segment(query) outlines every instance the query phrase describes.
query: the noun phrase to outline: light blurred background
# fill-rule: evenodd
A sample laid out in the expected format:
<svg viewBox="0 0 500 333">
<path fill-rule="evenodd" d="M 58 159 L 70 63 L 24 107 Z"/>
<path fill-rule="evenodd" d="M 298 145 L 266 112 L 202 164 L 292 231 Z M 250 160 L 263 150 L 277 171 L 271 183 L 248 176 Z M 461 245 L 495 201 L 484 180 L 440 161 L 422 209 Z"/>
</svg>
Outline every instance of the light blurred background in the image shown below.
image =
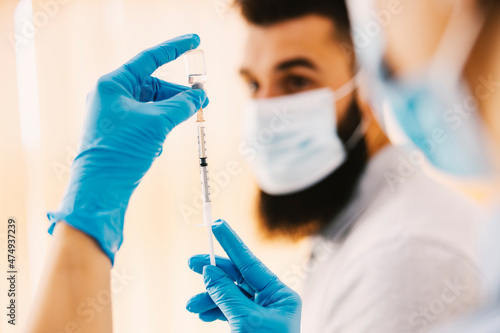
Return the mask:
<svg viewBox="0 0 500 333">
<path fill-rule="evenodd" d="M 199 34 L 205 51 L 209 77 L 208 90 L 211 103 L 207 110 L 208 142 L 213 193 L 214 217 L 226 219 L 265 263 L 283 279 L 300 280 L 306 268 L 307 241 L 296 244 L 266 242 L 259 235 L 255 222 L 254 205 L 256 189 L 243 158 L 238 152 L 241 117 L 246 95 L 237 73 L 244 37 L 244 23 L 227 0 L 0 0 L 0 259 L 3 277 L 7 270 L 6 232 L 8 218 L 15 218 L 17 222 L 18 309 L 17 326 L 7 325 L 5 318 L 0 321 L 0 332 L 20 332 L 29 320 L 29 312 L 50 239 L 47 231 L 46 211 L 57 208 L 68 180 L 70 163 L 75 156 L 84 117 L 85 97 L 100 76 L 113 70 L 142 50 L 175 36 L 193 32 Z M 229 332 L 226 323 L 205 324 L 185 309 L 186 300 L 203 289 L 202 278 L 188 269 L 187 260 L 192 254 L 207 253 L 206 230 L 195 225 L 202 223 L 196 132 L 194 118 L 177 128 L 168 136 L 163 155 L 158 159 L 133 196 L 126 217 L 125 240 L 114 267 L 113 296 L 114 332 Z M 172 82 L 187 84 L 183 63 L 181 59 L 162 68 L 157 75 Z M 0 308 L 7 304 L 6 279 L 0 278 Z"/>
</svg>

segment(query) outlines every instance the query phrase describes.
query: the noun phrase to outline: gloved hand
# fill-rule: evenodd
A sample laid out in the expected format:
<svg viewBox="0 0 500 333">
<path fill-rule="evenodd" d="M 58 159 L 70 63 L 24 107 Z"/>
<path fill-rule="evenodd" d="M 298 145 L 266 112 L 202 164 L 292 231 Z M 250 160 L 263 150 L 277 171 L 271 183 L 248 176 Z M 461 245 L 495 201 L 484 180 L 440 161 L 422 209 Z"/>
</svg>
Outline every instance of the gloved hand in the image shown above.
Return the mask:
<svg viewBox="0 0 500 333">
<path fill-rule="evenodd" d="M 202 107 L 208 105 L 208 100 L 203 90 L 193 90 L 189 88 L 165 82 L 150 76 L 158 67 L 175 59 L 187 51 L 197 47 L 200 41 L 198 35 L 185 35 L 165 42 L 142 52 L 116 70 L 100 78 L 94 90 L 88 95 L 86 105 L 86 122 L 84 126 L 84 133 L 77 156 L 72 164 L 69 183 L 64 197 L 57 211 L 47 213 L 51 224 L 48 232 L 52 234 L 56 222 L 63 221 L 96 239 L 99 244 L 112 261 L 122 242 L 124 217 L 131 195 L 156 158 L 161 154 L 164 141 L 168 133 L 176 126 L 186 120 Z"/>
<path fill-rule="evenodd" d="M 233 332 L 288 332 L 292 333 L 300 331 L 301 307 L 301 300 L 299 295 L 281 282 L 270 270 L 257 259 L 225 221 L 220 220 L 213 224 L 213 233 L 231 260 L 216 257 L 216 266 L 211 266 L 209 256 L 205 255 L 192 256 L 189 261 L 189 265 L 192 270 L 203 275 L 207 292 L 196 295 L 188 301 L 187 307 L 188 311 L 199 314 L 200 319 L 204 321 L 227 320 Z"/>
</svg>

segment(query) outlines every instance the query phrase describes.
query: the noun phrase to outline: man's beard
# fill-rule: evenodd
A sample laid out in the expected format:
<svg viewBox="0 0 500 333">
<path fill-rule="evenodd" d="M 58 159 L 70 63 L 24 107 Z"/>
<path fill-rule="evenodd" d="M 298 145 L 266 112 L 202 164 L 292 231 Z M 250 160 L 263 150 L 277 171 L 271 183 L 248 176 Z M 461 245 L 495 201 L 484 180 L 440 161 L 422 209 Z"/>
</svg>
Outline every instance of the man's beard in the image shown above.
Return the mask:
<svg viewBox="0 0 500 333">
<path fill-rule="evenodd" d="M 363 136 L 347 154 L 345 162 L 324 179 L 312 186 L 301 191 L 284 195 L 271 195 L 260 190 L 258 202 L 259 226 L 265 237 L 270 239 L 283 238 L 297 240 L 303 237 L 319 233 L 343 210 L 352 198 L 358 183 L 367 163 L 367 148 L 365 139 Z M 345 117 L 339 125 L 339 136 L 344 143 L 349 139 L 361 122 L 361 114 L 357 103 L 353 101 Z"/>
</svg>

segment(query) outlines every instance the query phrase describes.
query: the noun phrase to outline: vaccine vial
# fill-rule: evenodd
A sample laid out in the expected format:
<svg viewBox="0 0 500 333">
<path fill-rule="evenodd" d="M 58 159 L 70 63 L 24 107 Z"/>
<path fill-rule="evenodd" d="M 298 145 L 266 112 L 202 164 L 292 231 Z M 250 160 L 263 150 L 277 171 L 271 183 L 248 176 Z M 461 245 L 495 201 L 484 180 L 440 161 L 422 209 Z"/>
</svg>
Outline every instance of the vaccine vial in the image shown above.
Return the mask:
<svg viewBox="0 0 500 333">
<path fill-rule="evenodd" d="M 208 78 L 206 72 L 205 60 L 204 53 L 202 49 L 196 49 L 187 52 L 184 54 L 186 69 L 189 84 L 193 88 L 203 89 L 203 85 L 206 83 Z"/>
</svg>

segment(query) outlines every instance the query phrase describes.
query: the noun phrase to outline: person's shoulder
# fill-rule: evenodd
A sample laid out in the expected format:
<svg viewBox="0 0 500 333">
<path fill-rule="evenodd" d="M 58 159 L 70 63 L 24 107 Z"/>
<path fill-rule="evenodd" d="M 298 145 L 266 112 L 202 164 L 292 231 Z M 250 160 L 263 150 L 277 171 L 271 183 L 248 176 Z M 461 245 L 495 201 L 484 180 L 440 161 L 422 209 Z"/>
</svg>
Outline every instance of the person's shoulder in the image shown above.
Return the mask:
<svg viewBox="0 0 500 333">
<path fill-rule="evenodd" d="M 435 246 L 451 252 L 459 252 L 476 261 L 480 233 L 485 223 L 486 211 L 470 199 L 452 190 L 422 174 L 415 174 L 412 178 L 407 180 L 397 191 L 392 192 L 388 190 L 373 202 L 370 207 L 357 222 L 345 241 L 344 246 L 351 247 L 354 255 L 359 255 L 364 252 L 377 251 L 377 249 L 384 249 L 388 251 L 395 247 L 381 246 L 379 244 L 387 244 L 390 239 L 393 244 L 398 244 L 404 249 L 407 241 L 409 249 L 414 248 L 417 240 L 425 247 Z"/>
<path fill-rule="evenodd" d="M 421 211 L 422 213 L 437 214 L 456 215 L 463 218 L 473 216 L 484 217 L 484 210 L 470 198 L 456 190 L 446 185 L 437 178 L 431 176 L 420 168 L 416 168 L 413 172 L 401 178 L 396 187 L 387 174 L 385 177 L 385 182 L 382 191 L 386 192 L 399 202 L 398 204 L 402 204 L 409 208 L 413 208 L 410 212 Z"/>
<path fill-rule="evenodd" d="M 360 275 L 363 279 L 367 278 L 363 272 L 370 272 L 369 280 L 380 281 L 387 279 L 389 284 L 395 284 L 406 281 L 420 282 L 438 280 L 445 277 L 462 277 L 467 279 L 467 285 L 478 287 L 481 275 L 476 257 L 468 248 L 445 240 L 440 237 L 433 237 L 429 235 L 420 235 L 416 233 L 407 233 L 379 239 L 366 247 L 359 247 L 345 255 L 342 263 L 343 271 L 346 276 Z"/>
<path fill-rule="evenodd" d="M 372 217 L 374 222 L 394 224 L 403 227 L 409 231 L 417 231 L 436 233 L 448 233 L 450 229 L 457 229 L 461 232 L 475 232 L 481 228 L 487 215 L 486 209 L 464 194 L 447 186 L 419 170 L 409 177 L 394 191 L 387 187 L 382 190 L 386 193 L 383 200 L 378 202 Z M 386 219 L 379 217 L 386 216 Z"/>
<path fill-rule="evenodd" d="M 385 239 L 346 261 L 342 265 L 342 278 L 338 284 L 342 286 L 349 286 L 359 295 L 371 296 L 373 301 L 395 313 L 404 314 L 404 318 L 408 318 L 412 313 L 418 312 L 420 307 L 429 305 L 430 300 L 441 297 L 445 293 L 454 293 L 457 297 L 447 310 L 451 313 L 468 309 L 478 304 L 482 298 L 481 289 L 482 275 L 475 260 L 466 253 L 456 246 L 448 244 L 438 239 L 413 235 L 405 235 L 396 238 Z"/>
<path fill-rule="evenodd" d="M 404 220 L 408 223 L 417 222 L 420 226 L 422 220 L 429 221 L 440 224 L 454 223 L 475 224 L 486 217 L 485 210 L 469 198 L 428 175 L 423 169 L 424 162 L 415 160 L 414 151 L 408 147 L 398 147 L 390 146 L 375 156 L 372 162 L 378 170 L 379 177 L 382 176 L 378 193 L 369 208 L 369 214 L 363 214 L 372 222 L 377 221 L 379 215 L 388 218 L 390 224 L 395 219 Z"/>
</svg>

